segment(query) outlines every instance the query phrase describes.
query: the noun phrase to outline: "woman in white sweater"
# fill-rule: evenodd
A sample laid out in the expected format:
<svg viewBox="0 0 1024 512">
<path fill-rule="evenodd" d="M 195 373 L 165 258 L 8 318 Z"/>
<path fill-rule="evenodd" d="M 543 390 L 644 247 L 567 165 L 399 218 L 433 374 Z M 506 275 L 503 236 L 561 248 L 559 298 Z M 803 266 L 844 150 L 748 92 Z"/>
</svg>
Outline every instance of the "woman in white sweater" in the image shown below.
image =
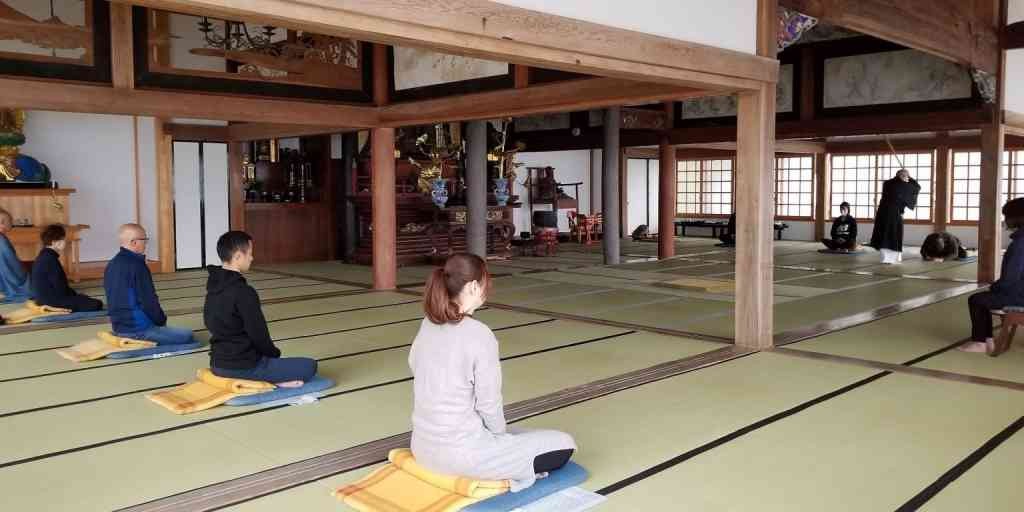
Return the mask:
<svg viewBox="0 0 1024 512">
<path fill-rule="evenodd" d="M 507 427 L 503 409 L 501 368 L 497 338 L 487 326 L 472 318 L 472 313 L 484 303 L 490 282 L 484 260 L 475 255 L 457 254 L 450 257 L 443 268 L 434 269 L 426 285 L 424 306 L 426 314 L 411 348 L 409 363 L 414 376 L 414 404 L 411 449 L 418 462 L 427 468 L 438 473 L 490 480 L 511 480 L 513 492 L 529 487 L 537 478 L 566 464 L 577 447 L 569 434 L 550 430 L 531 430 Z"/>
</svg>

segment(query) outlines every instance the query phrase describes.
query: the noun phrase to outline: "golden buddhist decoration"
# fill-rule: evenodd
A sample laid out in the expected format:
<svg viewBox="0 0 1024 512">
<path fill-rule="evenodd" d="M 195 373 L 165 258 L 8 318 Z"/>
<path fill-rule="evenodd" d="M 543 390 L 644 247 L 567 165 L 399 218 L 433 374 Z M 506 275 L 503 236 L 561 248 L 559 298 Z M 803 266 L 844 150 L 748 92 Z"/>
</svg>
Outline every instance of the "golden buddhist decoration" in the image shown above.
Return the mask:
<svg viewBox="0 0 1024 512">
<path fill-rule="evenodd" d="M 16 165 L 16 160 L 18 156 L 18 146 L 24 144 L 25 140 L 24 132 L 25 114 L 24 110 L 6 109 L 0 109 L 0 181 L 13 181 L 21 174 Z"/>
</svg>

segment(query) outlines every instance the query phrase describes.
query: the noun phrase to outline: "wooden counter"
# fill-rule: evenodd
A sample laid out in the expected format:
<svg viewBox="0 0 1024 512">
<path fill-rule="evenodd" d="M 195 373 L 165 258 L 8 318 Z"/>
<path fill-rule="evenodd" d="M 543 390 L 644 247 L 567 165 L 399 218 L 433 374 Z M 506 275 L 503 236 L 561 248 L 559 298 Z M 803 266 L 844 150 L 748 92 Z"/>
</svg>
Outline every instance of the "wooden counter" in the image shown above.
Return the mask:
<svg viewBox="0 0 1024 512">
<path fill-rule="evenodd" d="M 330 214 L 332 210 L 327 203 L 245 203 L 245 229 L 254 239 L 254 258 L 256 263 L 281 263 L 332 259 Z"/>
</svg>

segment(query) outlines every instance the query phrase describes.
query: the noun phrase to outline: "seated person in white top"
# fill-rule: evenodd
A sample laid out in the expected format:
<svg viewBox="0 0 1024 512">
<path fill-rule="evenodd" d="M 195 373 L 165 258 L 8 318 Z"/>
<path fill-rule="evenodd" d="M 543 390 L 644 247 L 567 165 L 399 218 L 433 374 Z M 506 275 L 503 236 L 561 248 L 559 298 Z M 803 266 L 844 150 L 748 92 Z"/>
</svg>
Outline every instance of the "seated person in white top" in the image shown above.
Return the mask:
<svg viewBox="0 0 1024 512">
<path fill-rule="evenodd" d="M 457 254 L 450 257 L 443 268 L 435 269 L 428 281 L 425 292 L 425 317 L 413 342 L 409 359 L 414 378 L 414 404 L 411 449 L 418 462 L 426 468 L 437 473 L 487 480 L 511 480 L 511 490 L 515 492 L 531 486 L 536 479 L 566 464 L 576 449 L 574 441 L 568 434 L 551 430 L 530 430 L 507 427 L 503 411 L 502 378 L 498 341 L 488 327 L 470 315 L 485 302 L 489 279 L 484 260 L 475 255 Z"/>
</svg>

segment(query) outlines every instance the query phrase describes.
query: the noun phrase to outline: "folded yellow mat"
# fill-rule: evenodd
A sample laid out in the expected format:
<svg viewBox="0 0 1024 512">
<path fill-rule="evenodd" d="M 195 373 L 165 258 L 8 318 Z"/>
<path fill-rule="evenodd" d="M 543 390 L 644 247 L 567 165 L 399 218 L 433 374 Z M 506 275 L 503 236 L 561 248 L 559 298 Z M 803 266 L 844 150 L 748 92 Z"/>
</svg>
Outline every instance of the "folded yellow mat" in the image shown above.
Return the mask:
<svg viewBox="0 0 1024 512">
<path fill-rule="evenodd" d="M 5 323 L 10 325 L 26 323 L 34 319 L 49 316 L 67 314 L 73 312 L 69 309 L 66 309 L 43 305 L 39 305 L 33 301 L 30 300 L 25 303 L 23 307 L 2 316 Z"/>
<path fill-rule="evenodd" d="M 337 489 L 333 494 L 347 505 L 361 512 L 454 512 L 479 501 L 507 492 L 509 488 L 509 481 L 474 480 L 464 477 L 444 475 L 431 472 L 417 464 L 410 449 L 392 449 L 388 457 L 390 463 L 378 469 L 357 482 Z"/>
<path fill-rule="evenodd" d="M 239 379 L 232 379 L 215 376 L 209 369 L 204 368 L 197 371 L 197 381 L 186 384 L 172 389 L 148 394 L 147 398 L 177 414 L 187 414 L 212 408 L 220 405 L 238 396 L 257 394 L 275 389 L 274 385 L 268 382 Z"/>
<path fill-rule="evenodd" d="M 69 347 L 55 350 L 61 357 L 76 362 L 81 362 L 99 359 L 115 352 L 134 350 L 157 346 L 156 342 L 137 340 L 129 338 L 118 337 L 108 332 L 98 332 L 96 338 L 84 341 Z"/>
</svg>

